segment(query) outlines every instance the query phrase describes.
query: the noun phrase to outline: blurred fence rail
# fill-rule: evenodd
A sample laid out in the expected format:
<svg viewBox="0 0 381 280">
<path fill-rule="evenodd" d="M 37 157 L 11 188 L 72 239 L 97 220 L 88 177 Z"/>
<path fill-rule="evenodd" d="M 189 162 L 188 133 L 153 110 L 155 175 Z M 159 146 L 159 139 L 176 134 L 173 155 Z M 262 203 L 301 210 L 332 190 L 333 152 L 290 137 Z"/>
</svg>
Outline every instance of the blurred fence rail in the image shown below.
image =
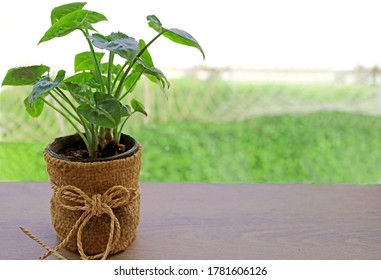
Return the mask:
<svg viewBox="0 0 381 280">
<path fill-rule="evenodd" d="M 189 77 L 197 79 L 220 79 L 232 81 L 268 82 L 283 83 L 296 83 L 300 84 L 313 83 L 348 84 L 381 84 L 381 69 L 377 66 L 368 68 L 360 66 L 352 70 L 339 70 L 317 69 L 264 69 L 242 68 L 230 68 L 232 67 L 219 68 L 203 66 L 186 69 L 167 69 L 170 75 L 178 77 Z"/>
</svg>

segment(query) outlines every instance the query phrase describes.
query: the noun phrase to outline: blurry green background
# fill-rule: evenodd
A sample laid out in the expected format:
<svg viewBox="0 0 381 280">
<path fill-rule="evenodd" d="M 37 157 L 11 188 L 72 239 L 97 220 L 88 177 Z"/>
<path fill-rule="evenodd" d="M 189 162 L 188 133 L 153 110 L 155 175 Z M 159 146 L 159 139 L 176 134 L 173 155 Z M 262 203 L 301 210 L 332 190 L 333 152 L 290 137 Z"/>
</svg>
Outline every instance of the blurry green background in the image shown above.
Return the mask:
<svg viewBox="0 0 381 280">
<path fill-rule="evenodd" d="M 292 72 L 289 81 L 244 81 L 229 79 L 209 69 L 194 69 L 193 74 L 171 80 L 171 87 L 166 97 L 157 87 L 146 82 L 141 83 L 133 95 L 147 106 L 149 117 L 134 116 L 126 127 L 125 133 L 132 135 L 143 145 L 144 151 L 141 181 L 189 182 L 261 182 L 284 183 L 298 182 L 313 183 L 357 183 L 366 184 L 381 182 L 381 121 L 377 107 L 380 87 L 379 76 L 366 71 L 349 73 L 350 81 L 341 79 L 321 81 L 298 82 L 292 81 Z M 0 181 L 41 181 L 48 180 L 42 155 L 43 148 L 56 137 L 74 132 L 60 116 L 47 109 L 37 120 L 29 117 L 23 107 L 23 100 L 29 92 L 30 88 L 3 88 L 0 94 Z"/>
</svg>

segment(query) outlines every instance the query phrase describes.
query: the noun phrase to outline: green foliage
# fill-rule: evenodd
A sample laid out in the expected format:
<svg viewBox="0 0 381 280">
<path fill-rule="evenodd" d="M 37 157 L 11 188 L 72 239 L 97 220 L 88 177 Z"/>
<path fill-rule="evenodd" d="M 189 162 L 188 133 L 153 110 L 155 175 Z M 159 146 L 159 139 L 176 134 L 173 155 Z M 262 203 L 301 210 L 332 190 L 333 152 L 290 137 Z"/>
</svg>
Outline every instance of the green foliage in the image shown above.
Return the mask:
<svg viewBox="0 0 381 280">
<path fill-rule="evenodd" d="M 138 52 L 139 47 L 138 43 L 135 39 L 124 34 L 120 32 L 116 33 L 111 33 L 111 35 L 106 37 L 100 34 L 94 34 L 88 37 L 91 39 L 94 46 L 100 49 L 105 49 L 112 53 L 117 54 L 130 62 L 134 60 Z"/>
<path fill-rule="evenodd" d="M 6 85 L 13 86 L 33 85 L 40 79 L 42 75 L 50 70 L 49 66 L 41 65 L 39 66 L 33 66 L 13 68 L 9 70 L 8 71 L 2 83 L 2 86 Z"/>
<path fill-rule="evenodd" d="M 54 80 L 52 82 L 49 76 L 45 76 L 38 81 L 34 86 L 31 93 L 30 93 L 28 101 L 31 108 L 33 107 L 36 100 L 42 98 L 47 95 L 50 91 L 54 89 L 60 85 L 64 79 L 65 75 L 65 71 L 61 70 L 60 70 Z"/>
<path fill-rule="evenodd" d="M 74 66 L 75 72 L 80 72 L 89 70 L 90 71 L 95 71 L 93 60 L 93 53 L 89 52 L 82 52 L 84 53 L 80 53 L 75 56 L 75 61 Z M 98 64 L 100 64 L 102 59 L 104 55 L 104 53 L 95 53 L 96 59 Z"/>
<path fill-rule="evenodd" d="M 130 106 L 126 98 L 133 90 L 143 74 L 151 81 L 160 85 L 163 89 L 169 87 L 169 83 L 163 72 L 155 67 L 151 56 L 148 51 L 148 47 L 156 41 L 162 35 L 177 43 L 198 49 L 205 56 L 201 47 L 195 39 L 189 33 L 175 28 L 171 29 L 164 28 L 158 18 L 152 15 L 147 17 L 148 25 L 157 31 L 157 35 L 146 44 L 144 40 L 137 40 L 121 32 L 114 32 L 107 36 L 95 32 L 93 25 L 107 19 L 103 14 L 83 9 L 86 3 L 77 2 L 55 7 L 50 14 L 51 26 L 40 39 L 39 44 L 56 38 L 65 36 L 78 30 L 83 34 L 90 51 L 75 55 L 74 63 L 75 75 L 65 78 L 65 70 L 59 70 L 53 80 L 49 74 L 50 68 L 44 65 L 13 68 L 8 71 L 1 85 L 18 86 L 33 85 L 33 89 L 28 98 L 28 102 L 24 101 L 28 113 L 33 117 L 40 116 L 46 104 L 64 117 L 73 127 L 85 142 L 91 158 L 97 158 L 102 151 L 98 151 L 99 143 L 104 143 L 106 135 L 112 135 L 114 141 L 119 142 L 123 127 L 130 116 L 137 112 L 147 115 L 144 105 L 135 99 L 130 100 Z M 108 61 L 103 62 L 105 52 L 95 52 L 94 47 L 108 52 Z M 123 65 L 114 63 L 115 54 L 123 60 Z M 47 96 L 53 97 L 55 103 L 48 101 Z"/>
<path fill-rule="evenodd" d="M 52 9 L 51 14 L 51 24 L 53 25 L 57 22 L 64 16 L 71 13 L 82 9 L 86 4 L 86 2 L 79 2 L 77 3 L 73 3 L 62 5 L 58 7 Z"/>
<path fill-rule="evenodd" d="M 134 110 L 135 111 L 139 112 L 147 116 L 148 115 L 143 104 L 137 100 L 136 99 L 132 99 L 131 101 L 131 105 Z"/>
<path fill-rule="evenodd" d="M 149 26 L 155 30 L 159 33 L 163 33 L 163 35 L 172 41 L 181 44 L 194 47 L 198 49 L 199 49 L 205 59 L 205 55 L 201 47 L 197 41 L 193 36 L 186 32 L 182 30 L 175 28 L 168 29 L 163 27 L 159 19 L 154 15 L 151 15 L 146 18 L 149 22 Z"/>
<path fill-rule="evenodd" d="M 121 113 L 123 105 L 114 97 L 110 95 L 99 92 L 94 93 L 94 106 L 88 103 L 82 104 L 77 108 L 78 112 L 90 123 L 106 128 L 116 128 L 118 125 L 122 116 Z"/>
<path fill-rule="evenodd" d="M 86 10 L 78 9 L 79 10 L 74 10 L 64 15 L 54 22 L 50 28 L 46 32 L 42 38 L 40 39 L 39 44 L 50 40 L 56 38 L 65 36 L 76 30 L 95 30 L 91 25 L 99 22 L 107 20 L 105 16 L 99 13 Z M 54 9 L 57 11 L 63 10 L 58 7 Z M 75 6 L 78 8 L 80 6 Z"/>
</svg>

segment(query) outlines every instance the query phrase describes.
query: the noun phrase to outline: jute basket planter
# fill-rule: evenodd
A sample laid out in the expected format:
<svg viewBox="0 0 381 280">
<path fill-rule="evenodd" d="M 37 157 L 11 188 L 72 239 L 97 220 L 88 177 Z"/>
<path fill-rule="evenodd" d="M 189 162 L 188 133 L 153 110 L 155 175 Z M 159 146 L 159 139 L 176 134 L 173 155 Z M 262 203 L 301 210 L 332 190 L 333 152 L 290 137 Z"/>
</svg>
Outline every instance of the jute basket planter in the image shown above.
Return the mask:
<svg viewBox="0 0 381 280">
<path fill-rule="evenodd" d="M 109 255 L 124 251 L 134 239 L 139 222 L 140 210 L 139 176 L 141 165 L 142 147 L 132 138 L 123 134 L 121 142 L 126 146 L 126 152 L 115 157 L 106 160 L 92 161 L 68 159 L 59 154 L 66 141 L 73 141 L 73 136 L 58 138 L 44 150 L 44 154 L 51 185 L 53 191 L 51 199 L 51 216 L 53 226 L 61 243 L 53 250 L 58 250 L 63 247 L 73 252 L 78 252 L 82 259 L 105 259 Z"/>
</svg>

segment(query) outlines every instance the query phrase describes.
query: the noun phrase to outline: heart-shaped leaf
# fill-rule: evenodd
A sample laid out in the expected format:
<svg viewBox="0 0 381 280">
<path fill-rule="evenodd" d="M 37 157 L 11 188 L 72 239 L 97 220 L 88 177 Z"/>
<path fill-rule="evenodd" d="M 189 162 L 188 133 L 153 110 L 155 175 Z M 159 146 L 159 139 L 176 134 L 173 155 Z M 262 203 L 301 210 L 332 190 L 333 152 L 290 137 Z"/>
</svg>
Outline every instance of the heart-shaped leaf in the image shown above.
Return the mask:
<svg viewBox="0 0 381 280">
<path fill-rule="evenodd" d="M 90 71 L 94 71 L 95 69 L 93 61 L 93 57 L 91 52 L 84 52 L 76 55 L 75 58 L 74 68 L 75 72 L 90 70 Z M 95 54 L 98 62 L 99 64 L 102 59 L 104 55 L 104 53 L 102 53 L 96 52 Z"/>
<path fill-rule="evenodd" d="M 93 124 L 98 125 L 102 127 L 109 128 L 113 128 L 117 127 L 119 123 L 122 116 L 122 104 L 114 97 L 110 95 L 99 92 L 94 93 L 95 105 L 85 104 L 80 105 L 77 110 L 86 120 Z"/>
<path fill-rule="evenodd" d="M 86 5 L 86 2 L 75 2 L 77 3 L 72 3 L 59 6 L 54 8 L 51 12 L 51 23 L 52 25 L 58 21 L 59 19 L 68 14 L 81 9 Z"/>
<path fill-rule="evenodd" d="M 108 19 L 102 14 L 96 12 L 85 10 L 77 10 L 63 16 L 49 28 L 39 42 L 39 44 L 46 41 L 50 40 L 54 38 L 65 36 L 78 29 L 87 29 L 94 30 L 92 24 L 103 21 Z"/>
<path fill-rule="evenodd" d="M 57 75 L 54 81 L 50 80 L 49 76 L 46 76 L 39 80 L 34 86 L 28 98 L 29 103 L 30 107 L 33 107 L 35 102 L 38 98 L 43 97 L 51 90 L 59 86 L 64 79 L 65 75 L 65 71 L 63 70 L 59 70 L 61 71 L 58 71 Z"/>
<path fill-rule="evenodd" d="M 41 79 L 42 75 L 49 71 L 51 69 L 47 66 L 43 65 L 37 65 L 33 66 L 13 68 L 9 70 L 8 71 L 2 83 L 2 86 L 8 85 L 11 86 L 15 86 L 34 85 L 37 81 Z"/>
<path fill-rule="evenodd" d="M 97 88 L 99 84 L 95 81 L 93 74 L 89 72 L 82 72 L 78 73 L 73 75 L 74 76 L 69 77 L 64 81 L 67 82 L 79 85 L 87 85 L 94 88 Z"/>
<path fill-rule="evenodd" d="M 163 33 L 162 35 L 167 38 L 176 43 L 197 48 L 202 54 L 205 60 L 205 56 L 204 52 L 202 48 L 195 38 L 187 32 L 179 29 L 175 28 L 168 29 L 163 27 L 159 19 L 154 15 L 148 15 L 147 18 L 149 27 L 153 28 L 153 29 L 159 33 Z"/>
<path fill-rule="evenodd" d="M 111 33 L 111 35 L 106 37 L 100 34 L 95 34 L 89 37 L 91 39 L 94 46 L 101 49 L 105 49 L 109 51 L 119 55 L 123 58 L 127 59 L 128 61 L 132 61 L 137 53 L 139 48 L 139 44 L 135 39 L 124 34 L 120 32 L 115 33 Z"/>
</svg>

